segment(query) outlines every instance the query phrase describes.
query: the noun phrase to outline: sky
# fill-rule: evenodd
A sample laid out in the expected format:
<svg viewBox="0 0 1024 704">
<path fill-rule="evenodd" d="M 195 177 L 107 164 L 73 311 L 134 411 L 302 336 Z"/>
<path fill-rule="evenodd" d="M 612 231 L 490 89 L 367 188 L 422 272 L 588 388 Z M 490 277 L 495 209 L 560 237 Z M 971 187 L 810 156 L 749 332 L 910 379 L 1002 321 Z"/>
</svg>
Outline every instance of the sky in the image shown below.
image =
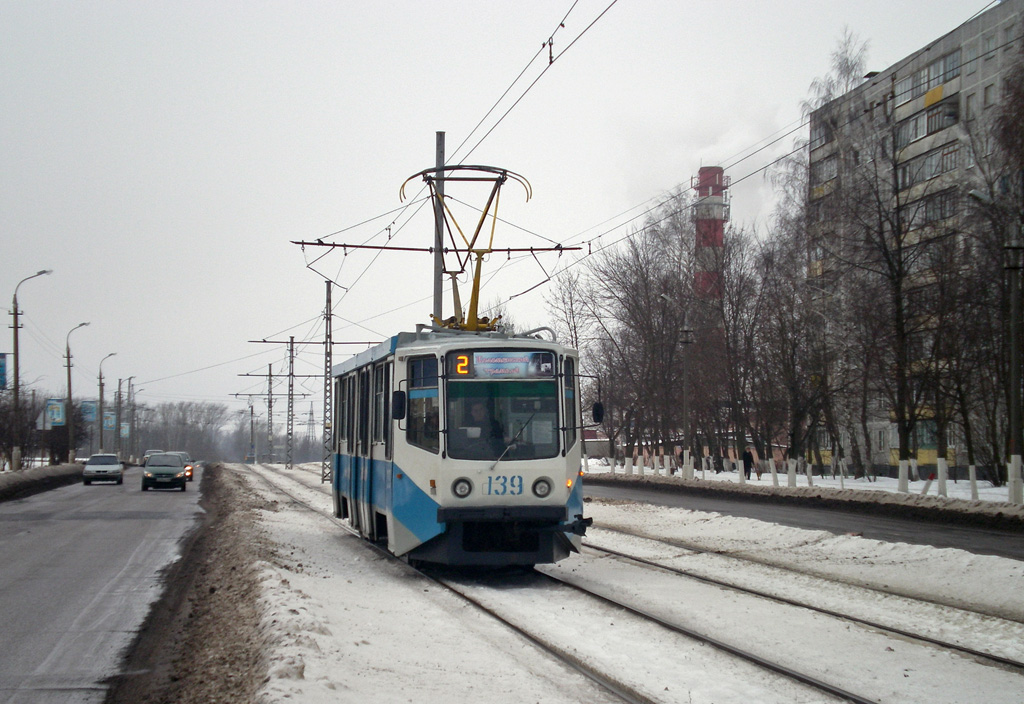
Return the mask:
<svg viewBox="0 0 1024 704">
<path fill-rule="evenodd" d="M 769 223 L 773 193 L 761 169 L 793 148 L 810 82 L 829 71 L 829 57 L 846 27 L 868 45 L 868 67 L 879 71 L 951 30 L 991 3 L 980 0 L 867 0 L 851 3 L 672 0 L 518 0 L 514 2 L 183 2 L 0 0 L 0 295 L 8 312 L 18 282 L 43 268 L 54 271 L 19 288 L 21 381 L 40 393 L 66 394 L 64 350 L 70 330 L 83 321 L 91 324 L 70 334 L 75 397 L 95 398 L 100 360 L 110 396 L 119 379 L 134 377 L 139 402 L 210 401 L 243 411 L 251 394 L 260 394 L 255 410 L 265 413 L 266 379 L 239 375 L 287 374 L 286 345 L 249 341 L 297 339 L 296 375 L 321 374 L 325 278 L 334 280 L 334 340 L 366 344 L 430 321 L 432 260 L 427 253 L 299 247 L 294 240 L 429 248 L 433 237 L 432 214 L 419 206 L 423 181 L 414 179 L 400 202 L 403 181 L 435 164 L 435 132 L 445 131 L 448 162 L 497 166 L 524 176 L 533 196 L 513 184 L 502 190 L 495 247 L 581 246 L 579 253 L 492 256 L 484 268 L 483 303 L 503 302 L 520 327 L 550 325 L 544 280 L 594 247 L 626 237 L 643 223 L 634 219 L 707 165 L 724 165 L 732 179 L 732 223 L 757 229 Z M 472 230 L 484 196 L 478 184 L 449 184 L 447 191 L 462 229 Z M 322 381 L 306 377 L 296 381 L 296 413 L 321 415 Z M 335 363 L 366 346 L 335 345 Z"/>
</svg>

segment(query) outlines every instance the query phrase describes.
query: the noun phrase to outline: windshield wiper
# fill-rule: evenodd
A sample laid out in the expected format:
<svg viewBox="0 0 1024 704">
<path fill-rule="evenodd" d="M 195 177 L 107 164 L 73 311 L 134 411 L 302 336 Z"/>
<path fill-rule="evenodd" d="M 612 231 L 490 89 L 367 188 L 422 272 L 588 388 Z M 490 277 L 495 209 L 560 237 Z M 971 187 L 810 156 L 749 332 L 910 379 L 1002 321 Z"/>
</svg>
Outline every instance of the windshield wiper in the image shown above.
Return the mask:
<svg viewBox="0 0 1024 704">
<path fill-rule="evenodd" d="M 504 450 L 491 467 L 490 471 L 494 470 L 498 464 L 515 444 L 533 419 L 539 411 L 535 411 L 523 425 L 517 433 L 506 446 Z"/>
</svg>

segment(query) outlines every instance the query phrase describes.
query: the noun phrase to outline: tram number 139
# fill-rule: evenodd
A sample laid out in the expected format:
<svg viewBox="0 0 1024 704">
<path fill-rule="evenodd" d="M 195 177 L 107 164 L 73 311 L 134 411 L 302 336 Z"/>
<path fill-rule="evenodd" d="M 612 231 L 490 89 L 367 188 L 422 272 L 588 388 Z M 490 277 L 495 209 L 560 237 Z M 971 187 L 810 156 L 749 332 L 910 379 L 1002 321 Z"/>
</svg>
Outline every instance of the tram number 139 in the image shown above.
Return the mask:
<svg viewBox="0 0 1024 704">
<path fill-rule="evenodd" d="M 523 477 L 520 475 L 496 475 L 487 477 L 486 494 L 491 495 L 521 495 L 523 492 Z"/>
</svg>

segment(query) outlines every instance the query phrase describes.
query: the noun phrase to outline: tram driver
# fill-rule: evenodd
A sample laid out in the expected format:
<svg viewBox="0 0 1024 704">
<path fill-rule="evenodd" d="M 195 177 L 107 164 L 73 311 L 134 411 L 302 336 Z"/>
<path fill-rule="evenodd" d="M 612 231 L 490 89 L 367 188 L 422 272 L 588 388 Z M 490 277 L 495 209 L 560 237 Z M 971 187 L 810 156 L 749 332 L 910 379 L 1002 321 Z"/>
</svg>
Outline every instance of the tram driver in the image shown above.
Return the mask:
<svg viewBox="0 0 1024 704">
<path fill-rule="evenodd" d="M 475 456 L 491 457 L 496 458 L 501 455 L 505 448 L 504 432 L 501 423 L 493 418 L 486 403 L 480 400 L 475 400 L 470 404 L 469 415 L 465 420 L 465 427 L 477 431 L 470 433 L 470 443 L 466 449 Z"/>
</svg>

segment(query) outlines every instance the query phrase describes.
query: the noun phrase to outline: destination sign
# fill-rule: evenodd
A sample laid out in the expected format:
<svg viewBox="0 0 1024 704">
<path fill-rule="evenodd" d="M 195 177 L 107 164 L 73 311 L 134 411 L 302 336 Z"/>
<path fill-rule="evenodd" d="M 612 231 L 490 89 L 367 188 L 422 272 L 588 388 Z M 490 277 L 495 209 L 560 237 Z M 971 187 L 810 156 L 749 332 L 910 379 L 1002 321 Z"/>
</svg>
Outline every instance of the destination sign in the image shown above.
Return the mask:
<svg viewBox="0 0 1024 704">
<path fill-rule="evenodd" d="M 499 351 L 489 350 L 487 351 L 462 351 L 450 353 L 447 358 L 449 375 L 455 378 L 486 379 L 506 378 L 511 379 L 538 378 L 550 378 L 555 376 L 555 357 L 553 352 L 524 350 L 507 350 Z"/>
</svg>

